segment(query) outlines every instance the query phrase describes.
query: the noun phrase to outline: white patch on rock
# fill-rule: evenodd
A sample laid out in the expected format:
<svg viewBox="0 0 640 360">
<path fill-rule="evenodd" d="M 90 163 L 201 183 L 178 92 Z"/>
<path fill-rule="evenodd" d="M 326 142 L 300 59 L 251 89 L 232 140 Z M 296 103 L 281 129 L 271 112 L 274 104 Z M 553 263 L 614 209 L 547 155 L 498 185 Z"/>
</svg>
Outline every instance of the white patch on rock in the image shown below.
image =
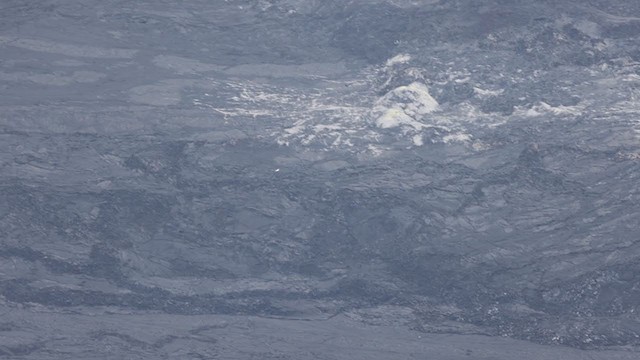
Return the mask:
<svg viewBox="0 0 640 360">
<path fill-rule="evenodd" d="M 528 109 L 522 108 L 516 108 L 515 115 L 527 117 L 536 117 L 550 114 L 556 116 L 579 116 L 582 112 L 582 107 L 578 106 L 558 106 L 554 107 L 544 102 L 540 102 Z"/>
<path fill-rule="evenodd" d="M 415 134 L 412 139 L 415 146 L 420 146 L 424 145 L 423 136 L 420 134 Z"/>
<path fill-rule="evenodd" d="M 443 142 L 448 144 L 457 142 L 460 143 L 465 143 L 470 141 L 472 137 L 468 134 L 462 133 L 457 133 L 455 134 L 450 134 L 443 137 Z"/>
<path fill-rule="evenodd" d="M 404 125 L 410 126 L 417 130 L 421 129 L 426 126 L 419 121 L 426 115 L 439 109 L 439 105 L 435 99 L 431 96 L 426 85 L 418 82 L 405 86 L 401 86 L 392 90 L 377 101 L 372 112 L 377 115 L 376 124 L 379 128 L 392 128 Z"/>
<path fill-rule="evenodd" d="M 388 59 L 386 63 L 386 67 L 390 67 L 395 65 L 409 62 L 411 60 L 411 56 L 407 54 L 401 54 L 397 55 L 392 58 Z"/>
<path fill-rule="evenodd" d="M 480 97 L 485 97 L 496 96 L 501 95 L 504 91 L 504 89 L 496 90 L 488 90 L 476 87 L 474 87 L 474 93 Z"/>
</svg>

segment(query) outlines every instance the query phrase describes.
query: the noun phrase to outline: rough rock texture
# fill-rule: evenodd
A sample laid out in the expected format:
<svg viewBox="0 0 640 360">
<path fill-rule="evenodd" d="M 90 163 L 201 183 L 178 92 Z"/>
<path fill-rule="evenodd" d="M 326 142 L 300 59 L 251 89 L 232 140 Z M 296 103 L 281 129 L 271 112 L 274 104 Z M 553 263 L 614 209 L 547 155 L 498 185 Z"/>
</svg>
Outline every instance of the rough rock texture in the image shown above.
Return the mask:
<svg viewBox="0 0 640 360">
<path fill-rule="evenodd" d="M 0 8 L 0 357 L 11 359 L 109 358 L 138 359 L 638 359 L 640 342 L 640 37 L 639 1 L 393 0 L 318 1 L 314 0 L 140 1 L 4 0 Z"/>
</svg>

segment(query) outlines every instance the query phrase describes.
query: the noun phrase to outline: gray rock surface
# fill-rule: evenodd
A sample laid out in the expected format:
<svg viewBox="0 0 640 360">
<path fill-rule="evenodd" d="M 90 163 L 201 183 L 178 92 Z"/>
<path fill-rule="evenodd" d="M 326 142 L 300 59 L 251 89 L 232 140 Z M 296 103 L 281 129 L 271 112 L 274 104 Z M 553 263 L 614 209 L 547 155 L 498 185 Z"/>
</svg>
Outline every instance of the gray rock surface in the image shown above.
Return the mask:
<svg viewBox="0 0 640 360">
<path fill-rule="evenodd" d="M 640 5 L 637 1 L 399 0 L 300 0 L 138 1 L 4 0 L 0 7 L 0 357 L 10 359 L 414 359 L 637 359 L 640 355 Z"/>
</svg>

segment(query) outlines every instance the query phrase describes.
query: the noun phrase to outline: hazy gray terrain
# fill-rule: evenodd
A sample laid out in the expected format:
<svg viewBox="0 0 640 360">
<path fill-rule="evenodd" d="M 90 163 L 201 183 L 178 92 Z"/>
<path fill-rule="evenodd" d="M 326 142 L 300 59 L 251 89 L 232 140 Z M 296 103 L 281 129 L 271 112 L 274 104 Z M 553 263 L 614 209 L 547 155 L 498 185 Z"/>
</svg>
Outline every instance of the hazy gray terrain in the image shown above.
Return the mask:
<svg viewBox="0 0 640 360">
<path fill-rule="evenodd" d="M 0 358 L 15 359 L 577 359 L 640 359 L 640 2 L 628 0 L 598 1 L 439 0 L 82 0 L 3 0 L 0 4 Z"/>
</svg>

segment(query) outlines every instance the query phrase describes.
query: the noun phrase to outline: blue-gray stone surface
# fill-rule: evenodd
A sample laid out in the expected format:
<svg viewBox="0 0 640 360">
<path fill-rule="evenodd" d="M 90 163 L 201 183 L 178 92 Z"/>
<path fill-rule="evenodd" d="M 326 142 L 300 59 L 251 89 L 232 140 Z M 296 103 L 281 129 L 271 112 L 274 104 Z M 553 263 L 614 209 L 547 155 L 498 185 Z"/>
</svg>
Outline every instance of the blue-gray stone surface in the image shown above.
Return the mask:
<svg viewBox="0 0 640 360">
<path fill-rule="evenodd" d="M 640 2 L 629 0 L 184 0 L 3 0 L 0 4 L 0 358 L 15 359 L 563 359 L 640 359 Z"/>
</svg>

